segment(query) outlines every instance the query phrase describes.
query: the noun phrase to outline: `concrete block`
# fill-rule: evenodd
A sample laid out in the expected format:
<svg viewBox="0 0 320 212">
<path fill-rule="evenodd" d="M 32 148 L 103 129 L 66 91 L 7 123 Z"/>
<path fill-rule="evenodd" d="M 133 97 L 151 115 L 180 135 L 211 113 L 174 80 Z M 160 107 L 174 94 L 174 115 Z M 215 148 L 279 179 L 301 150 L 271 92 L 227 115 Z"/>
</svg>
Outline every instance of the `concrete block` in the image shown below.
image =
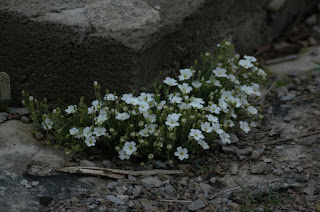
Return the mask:
<svg viewBox="0 0 320 212">
<path fill-rule="evenodd" d="M 12 95 L 20 95 L 21 90 L 28 91 L 39 99 L 46 97 L 50 100 L 61 99 L 68 102 L 78 102 L 82 94 L 88 101 L 93 99 L 93 83 L 96 79 L 102 86 L 102 90 L 108 89 L 120 93 L 130 92 L 134 89 L 138 91 L 143 86 L 149 85 L 159 74 L 159 70 L 165 70 L 164 75 L 176 70 L 190 66 L 199 56 L 201 52 L 212 51 L 221 40 L 227 38 L 234 43 L 240 53 L 250 54 L 257 46 L 267 43 L 276 37 L 293 21 L 293 17 L 302 17 L 313 9 L 317 9 L 318 0 L 289 0 L 278 12 L 270 14 L 267 10 L 268 0 L 257 1 L 243 0 L 239 1 L 231 0 L 99 0 L 49 0 L 45 1 L 31 0 L 6 0 L 0 2 L 0 67 L 11 76 Z"/>
<path fill-rule="evenodd" d="M 11 98 L 11 93 L 10 82 L 10 78 L 8 74 L 4 72 L 0 72 L 0 99 L 1 101 L 6 100 L 10 100 Z"/>
</svg>

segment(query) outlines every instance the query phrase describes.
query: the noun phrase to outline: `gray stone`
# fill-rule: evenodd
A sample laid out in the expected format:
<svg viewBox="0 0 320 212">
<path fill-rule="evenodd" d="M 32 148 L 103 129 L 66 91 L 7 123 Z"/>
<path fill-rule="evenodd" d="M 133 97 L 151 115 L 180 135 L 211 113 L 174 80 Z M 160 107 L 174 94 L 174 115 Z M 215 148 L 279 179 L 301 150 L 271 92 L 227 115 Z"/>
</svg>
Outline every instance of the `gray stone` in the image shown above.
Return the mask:
<svg viewBox="0 0 320 212">
<path fill-rule="evenodd" d="M 271 70 L 275 73 L 280 75 L 284 75 L 291 72 L 301 73 L 305 73 L 309 70 L 316 68 L 317 68 L 317 64 L 313 62 L 316 61 L 320 61 L 320 56 L 319 51 L 320 53 L 320 47 L 318 46 L 314 46 L 316 47 L 312 47 L 301 50 L 302 54 L 298 54 L 298 56 L 295 60 L 287 61 L 275 64 L 269 65 L 267 66 L 269 70 Z M 314 52 L 318 53 L 316 54 L 318 55 L 314 55 Z"/>
<path fill-rule="evenodd" d="M 150 201 L 144 198 L 140 200 L 141 203 L 145 210 L 152 210 L 153 208 L 152 204 L 149 202 Z"/>
<path fill-rule="evenodd" d="M 88 160 L 81 160 L 80 162 L 80 166 L 83 167 L 96 167 L 96 164 Z"/>
<path fill-rule="evenodd" d="M 232 133 L 231 132 L 230 137 L 231 143 L 236 143 L 240 140 L 239 139 L 236 134 Z"/>
<path fill-rule="evenodd" d="M 133 181 L 137 181 L 137 178 L 132 175 L 128 175 L 128 180 Z"/>
<path fill-rule="evenodd" d="M 267 164 L 263 162 L 258 162 L 260 163 L 253 164 L 251 165 L 250 172 L 254 174 L 259 174 L 263 173 L 263 172 L 268 170 L 268 166 Z"/>
<path fill-rule="evenodd" d="M 119 183 L 114 181 L 109 183 L 108 182 L 107 188 L 110 189 L 115 189 L 117 185 L 118 187 Z"/>
<path fill-rule="evenodd" d="M 211 190 L 211 186 L 208 184 L 201 182 L 199 185 L 202 190 L 207 193 L 208 192 Z"/>
<path fill-rule="evenodd" d="M 107 195 L 106 198 L 112 202 L 120 205 L 124 205 L 126 203 L 124 201 L 120 199 L 113 195 Z"/>
<path fill-rule="evenodd" d="M 224 145 L 226 146 L 222 146 L 222 150 L 227 153 L 230 152 L 235 152 L 237 148 L 235 145 Z"/>
<path fill-rule="evenodd" d="M 205 207 L 206 206 L 202 200 L 201 199 L 197 199 L 199 200 L 194 201 L 190 204 L 188 205 L 188 209 L 192 211 L 195 211 Z"/>
<path fill-rule="evenodd" d="M 109 160 L 103 160 L 103 162 L 102 162 L 105 168 L 111 168 L 115 165 Z"/>
<path fill-rule="evenodd" d="M 272 11 L 273 12 L 277 12 L 282 8 L 283 8 L 286 2 L 286 0 L 271 0 L 268 5 L 268 10 Z"/>
<path fill-rule="evenodd" d="M 230 174 L 232 175 L 236 175 L 238 171 L 238 164 L 236 163 L 232 163 L 230 169 Z"/>
<path fill-rule="evenodd" d="M 32 181 L 31 185 L 34 187 L 37 187 L 39 184 L 39 182 L 37 181 Z"/>
<path fill-rule="evenodd" d="M 280 102 L 289 102 L 293 100 L 294 98 L 294 96 L 288 95 L 286 96 L 281 96 L 280 98 Z"/>
<path fill-rule="evenodd" d="M 128 195 L 118 194 L 116 197 L 124 201 L 125 202 L 129 201 L 129 196 Z"/>
<path fill-rule="evenodd" d="M 171 185 L 167 184 L 166 184 L 164 188 L 164 190 L 168 196 L 173 196 L 174 193 L 174 189 Z"/>
<path fill-rule="evenodd" d="M 44 134 L 40 132 L 36 132 L 35 134 L 35 138 L 40 141 L 41 140 L 43 140 L 45 136 L 44 135 Z"/>
<path fill-rule="evenodd" d="M 141 191 L 141 187 L 136 185 L 135 186 L 132 191 L 132 195 L 135 197 L 140 195 Z"/>
<path fill-rule="evenodd" d="M 243 149 L 237 149 L 239 148 L 235 149 L 235 151 L 236 153 L 240 155 L 248 155 L 252 153 L 253 149 L 252 147 L 248 147 Z"/>
<path fill-rule="evenodd" d="M 129 207 L 133 207 L 135 205 L 133 201 L 130 201 L 125 204 Z"/>
<path fill-rule="evenodd" d="M 210 183 L 214 183 L 212 184 L 216 183 L 217 179 L 215 177 L 211 177 L 213 178 L 210 178 Z"/>
<path fill-rule="evenodd" d="M 161 186 L 161 181 L 159 181 L 158 177 L 148 177 L 141 180 L 142 185 L 143 185 L 147 188 L 156 187 L 156 184 L 158 188 L 159 182 Z"/>
<path fill-rule="evenodd" d="M 297 167 L 297 171 L 300 173 L 304 170 L 303 167 Z"/>
<path fill-rule="evenodd" d="M 20 181 L 20 184 L 24 186 L 27 184 L 28 184 L 28 180 L 24 179 Z"/>
<path fill-rule="evenodd" d="M 257 150 L 253 150 L 251 156 L 252 159 L 256 159 L 260 158 L 260 154 Z"/>
<path fill-rule="evenodd" d="M 0 66 L 4 70 L 9 70 L 12 84 L 12 92 L 19 96 L 21 90 L 25 89 L 39 98 L 47 97 L 52 100 L 61 99 L 73 102 L 78 102 L 79 96 L 84 95 L 86 100 L 91 100 L 94 96 L 87 90 L 92 90 L 92 84 L 94 80 L 99 79 L 104 91 L 107 86 L 111 90 L 120 93 L 130 92 L 134 89 L 138 90 L 157 76 L 159 70 L 165 67 L 172 67 L 176 69 L 188 67 L 204 50 L 211 51 L 215 48 L 217 42 L 229 36 L 235 41 L 240 53 L 251 52 L 258 46 L 279 36 L 283 30 L 292 22 L 293 17 L 299 19 L 314 8 L 318 1 L 305 1 L 293 0 L 287 1 L 284 9 L 279 11 L 270 18 L 265 9 L 266 2 L 257 0 L 256 4 L 236 2 L 229 0 L 220 2 L 200 0 L 101 0 L 63 1 L 9 0 L 11 1 L 0 1 L 0 24 L 1 32 L 0 36 L 1 56 Z M 65 66 L 59 66 L 66 61 L 70 61 Z M 42 70 L 51 70 L 44 74 Z M 74 60 L 74 55 L 79 56 Z M 21 34 L 25 36 L 16 36 Z"/>
<path fill-rule="evenodd" d="M 183 179 L 179 181 L 179 184 L 181 184 L 186 186 L 188 183 L 186 179 Z"/>
<path fill-rule="evenodd" d="M 29 189 L 33 187 L 29 184 L 27 184 L 26 183 L 25 188 Z"/>
<path fill-rule="evenodd" d="M 308 185 L 304 190 L 303 188 L 303 192 L 309 195 L 314 195 L 314 194 L 316 190 L 315 186 L 311 185 Z"/>
<path fill-rule="evenodd" d="M 9 100 L 11 99 L 11 91 L 10 82 L 10 78 L 8 74 L 4 72 L 0 72 L 0 101 Z"/>
<path fill-rule="evenodd" d="M 24 123 L 31 123 L 31 119 L 29 117 L 25 116 L 21 116 L 21 121 Z"/>
<path fill-rule="evenodd" d="M 158 160 L 156 160 L 155 163 L 155 168 L 160 168 L 165 169 L 167 165 L 166 163 Z"/>
<path fill-rule="evenodd" d="M 7 120 L 7 117 L 8 113 L 2 112 L 0 114 L 0 123 L 1 123 Z"/>
<path fill-rule="evenodd" d="M 271 163 L 272 161 L 272 159 L 270 158 L 263 158 L 263 162 L 267 163 Z"/>
<path fill-rule="evenodd" d="M 307 22 L 305 23 L 309 25 L 313 25 L 317 24 L 317 15 L 315 14 L 313 15 L 308 17 L 305 22 Z"/>
</svg>

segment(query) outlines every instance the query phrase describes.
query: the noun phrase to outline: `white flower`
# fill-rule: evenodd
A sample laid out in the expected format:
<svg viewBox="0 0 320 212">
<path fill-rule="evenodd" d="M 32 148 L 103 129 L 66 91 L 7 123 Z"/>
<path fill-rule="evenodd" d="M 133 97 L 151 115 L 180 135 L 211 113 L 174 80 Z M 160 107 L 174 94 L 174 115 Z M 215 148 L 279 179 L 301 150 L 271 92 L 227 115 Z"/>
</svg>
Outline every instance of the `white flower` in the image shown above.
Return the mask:
<svg viewBox="0 0 320 212">
<path fill-rule="evenodd" d="M 219 137 L 221 138 L 221 142 L 224 144 L 230 144 L 231 142 L 230 138 L 229 140 L 230 136 L 229 134 L 224 132 L 225 133 L 220 134 Z"/>
<path fill-rule="evenodd" d="M 255 57 L 251 56 L 249 56 L 245 55 L 244 58 L 249 61 L 252 62 L 256 62 L 257 60 Z"/>
<path fill-rule="evenodd" d="M 133 141 L 129 142 L 126 142 L 123 147 L 123 151 L 128 155 L 132 155 L 137 149 L 136 147 L 136 143 Z"/>
<path fill-rule="evenodd" d="M 232 91 L 223 91 L 220 93 L 222 93 L 221 97 L 224 101 L 228 102 L 232 102 L 234 98 L 231 92 Z"/>
<path fill-rule="evenodd" d="M 233 126 L 234 128 L 234 122 L 230 119 L 228 120 L 227 121 L 228 126 L 232 128 Z"/>
<path fill-rule="evenodd" d="M 145 129 L 140 130 L 139 134 L 143 137 L 148 137 L 149 136 L 149 132 L 148 128 L 143 128 Z"/>
<path fill-rule="evenodd" d="M 202 85 L 202 83 L 198 81 L 193 81 L 192 84 L 193 87 L 196 88 L 200 88 Z"/>
<path fill-rule="evenodd" d="M 253 83 L 252 86 L 253 91 L 255 95 L 260 96 L 261 94 L 259 90 L 259 84 Z"/>
<path fill-rule="evenodd" d="M 218 123 L 219 121 L 217 117 L 210 114 L 206 115 L 206 117 L 207 117 L 209 122 L 214 123 Z"/>
<path fill-rule="evenodd" d="M 239 121 L 240 127 L 244 132 L 248 133 L 250 130 L 250 128 L 247 122 L 244 121 L 240 121 L 240 123 Z"/>
<path fill-rule="evenodd" d="M 152 123 L 156 122 L 157 118 L 156 115 L 147 113 L 144 113 L 143 115 L 146 121 L 146 122 L 151 123 Z"/>
<path fill-rule="evenodd" d="M 267 75 L 264 70 L 263 70 L 259 68 L 258 71 L 258 75 L 264 77 L 268 76 Z"/>
<path fill-rule="evenodd" d="M 119 153 L 119 158 L 122 160 L 126 159 L 129 160 L 130 159 L 130 155 L 126 154 L 126 152 L 122 150 L 121 150 L 117 153 Z"/>
<path fill-rule="evenodd" d="M 140 101 L 145 102 L 149 102 L 147 103 L 154 101 L 154 94 L 142 92 L 142 94 L 141 92 L 138 98 Z"/>
<path fill-rule="evenodd" d="M 79 129 L 75 127 L 73 129 L 72 127 L 69 131 L 70 136 L 71 135 L 75 135 L 79 133 Z"/>
<path fill-rule="evenodd" d="M 128 101 L 126 100 L 133 97 L 133 94 L 129 93 L 131 94 L 123 94 L 121 98 L 121 100 L 122 100 L 126 102 Z"/>
<path fill-rule="evenodd" d="M 180 126 L 179 122 L 178 122 L 180 117 L 181 117 L 182 114 L 178 114 L 174 113 L 173 114 L 169 114 L 166 120 L 165 124 L 170 127 L 174 127 L 173 128 L 177 126 Z"/>
<path fill-rule="evenodd" d="M 75 113 L 77 108 L 77 106 L 75 105 L 69 105 L 67 109 L 65 109 L 65 112 L 69 113 L 67 114 Z"/>
<path fill-rule="evenodd" d="M 215 86 L 220 87 L 221 87 L 221 84 L 219 80 L 215 80 L 214 83 Z"/>
<path fill-rule="evenodd" d="M 250 86 L 249 86 L 244 85 L 240 87 L 241 91 L 245 92 L 247 95 L 255 94 L 255 93 L 252 87 Z"/>
<path fill-rule="evenodd" d="M 178 85 L 177 81 L 175 79 L 168 77 L 167 76 L 163 82 L 168 85 L 170 86 L 174 86 Z"/>
<path fill-rule="evenodd" d="M 185 80 L 190 79 L 193 74 L 193 71 L 190 69 L 183 69 L 181 70 L 180 71 L 180 75 L 178 77 L 180 81 L 181 81 Z"/>
<path fill-rule="evenodd" d="M 243 59 L 239 61 L 239 65 L 245 68 L 246 69 L 250 68 L 254 66 L 249 60 L 245 60 Z"/>
<path fill-rule="evenodd" d="M 142 102 L 136 97 L 128 97 L 125 102 L 128 104 L 135 105 L 135 106 L 140 104 Z"/>
<path fill-rule="evenodd" d="M 91 127 L 85 127 L 83 130 L 83 137 L 88 137 L 92 136 L 92 131 Z"/>
<path fill-rule="evenodd" d="M 202 146 L 203 149 L 209 149 L 210 148 L 208 144 L 203 140 L 199 140 L 198 143 L 198 144 Z"/>
<path fill-rule="evenodd" d="M 194 139 L 198 141 L 199 140 L 204 139 L 204 137 L 201 131 L 197 129 L 191 129 L 189 133 L 189 136 L 194 138 Z"/>
<path fill-rule="evenodd" d="M 97 87 L 98 86 L 98 82 L 96 81 L 94 81 L 94 87 Z"/>
<path fill-rule="evenodd" d="M 148 103 L 146 102 L 140 102 L 139 105 L 139 110 L 142 114 L 143 113 L 148 111 L 150 107 Z"/>
<path fill-rule="evenodd" d="M 226 73 L 226 69 L 221 68 L 219 67 L 215 67 L 217 68 L 213 70 L 213 74 L 214 72 L 215 76 L 220 77 L 224 77 L 228 78 L 228 75 Z"/>
<path fill-rule="evenodd" d="M 220 135 L 221 134 L 225 133 L 224 132 L 221 128 L 220 130 L 220 124 L 216 123 L 214 123 L 213 125 L 212 123 L 213 130 Z"/>
<path fill-rule="evenodd" d="M 202 131 L 209 133 L 211 133 L 213 129 L 213 128 L 209 122 L 203 122 L 205 123 L 201 123 L 201 127 Z"/>
<path fill-rule="evenodd" d="M 184 83 L 181 85 L 179 83 L 178 87 L 183 94 L 187 94 L 191 92 L 193 89 L 191 86 L 188 85 L 190 84 Z"/>
<path fill-rule="evenodd" d="M 209 108 L 209 110 L 211 113 L 220 114 L 221 108 L 220 110 L 220 106 L 219 108 L 216 104 L 212 104 Z"/>
<path fill-rule="evenodd" d="M 96 112 L 98 110 L 93 106 L 89 107 L 88 108 L 88 114 L 92 114 Z"/>
<path fill-rule="evenodd" d="M 31 103 L 34 99 L 34 97 L 33 96 L 29 96 L 29 100 Z"/>
<path fill-rule="evenodd" d="M 182 98 L 177 96 L 173 96 L 169 99 L 170 103 L 174 104 L 172 103 L 181 103 L 182 102 Z"/>
<path fill-rule="evenodd" d="M 190 105 L 183 102 L 182 103 L 178 105 L 179 109 L 182 109 L 183 110 L 191 108 L 191 106 Z"/>
<path fill-rule="evenodd" d="M 149 134 L 151 134 L 155 133 L 156 129 L 158 126 L 157 124 L 146 124 L 145 127 L 149 132 Z"/>
<path fill-rule="evenodd" d="M 100 109 L 102 104 L 100 101 L 96 100 L 92 101 L 92 106 L 97 109 Z"/>
<path fill-rule="evenodd" d="M 94 119 L 96 124 L 99 125 L 103 124 L 108 118 L 107 119 L 107 115 L 101 115 L 101 113 L 98 117 L 94 117 L 96 118 Z"/>
<path fill-rule="evenodd" d="M 252 106 L 249 106 L 247 109 L 248 113 L 253 115 L 258 114 L 258 110 Z"/>
<path fill-rule="evenodd" d="M 203 108 L 203 104 L 205 103 L 202 98 L 194 98 L 191 100 L 193 101 L 188 104 L 194 108 L 200 109 Z"/>
<path fill-rule="evenodd" d="M 118 97 L 111 93 L 110 94 L 106 94 L 104 98 L 104 100 L 110 101 L 114 101 L 118 99 Z"/>
<path fill-rule="evenodd" d="M 224 102 L 224 99 L 220 98 L 219 101 L 219 107 L 223 110 L 228 108 L 228 104 L 225 100 Z"/>
<path fill-rule="evenodd" d="M 106 135 L 106 129 L 103 127 L 95 127 L 93 133 L 95 135 L 99 137 L 99 136 Z"/>
<path fill-rule="evenodd" d="M 154 158 L 154 155 L 153 154 L 149 154 L 148 156 L 148 160 L 149 158 L 150 160 Z"/>
<path fill-rule="evenodd" d="M 53 123 L 53 121 L 51 119 L 47 118 L 42 122 L 42 126 L 44 130 L 48 130 L 52 129 Z"/>
<path fill-rule="evenodd" d="M 166 103 L 166 101 L 162 101 L 157 105 L 157 109 L 160 110 L 161 110 Z"/>
<path fill-rule="evenodd" d="M 174 155 L 178 157 L 180 161 L 181 160 L 188 159 L 189 157 L 188 150 L 186 148 L 178 147 L 177 146 L 177 150 L 178 151 L 174 152 Z"/>
<path fill-rule="evenodd" d="M 118 113 L 115 118 L 118 120 L 122 121 L 126 120 L 130 118 L 130 115 L 127 113 Z"/>
<path fill-rule="evenodd" d="M 86 143 L 88 147 L 95 146 L 96 140 L 94 136 L 88 136 L 90 137 L 86 137 L 85 142 Z"/>
</svg>

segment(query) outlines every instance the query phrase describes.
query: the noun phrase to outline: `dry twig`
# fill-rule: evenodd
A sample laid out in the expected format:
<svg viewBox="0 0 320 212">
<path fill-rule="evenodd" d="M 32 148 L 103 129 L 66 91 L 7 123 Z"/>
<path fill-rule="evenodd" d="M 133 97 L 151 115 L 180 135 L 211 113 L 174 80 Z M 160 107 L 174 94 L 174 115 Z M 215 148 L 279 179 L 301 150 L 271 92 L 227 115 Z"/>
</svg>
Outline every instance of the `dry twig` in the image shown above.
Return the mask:
<svg viewBox="0 0 320 212">
<path fill-rule="evenodd" d="M 177 174 L 181 174 L 185 173 L 181 170 L 164 170 L 158 169 L 143 171 L 131 171 L 115 169 L 102 168 L 94 167 L 65 167 L 63 168 L 57 170 L 57 171 L 65 173 L 78 174 L 84 174 L 98 176 L 102 176 L 117 179 L 124 179 L 128 176 L 127 175 L 139 176 L 156 175 L 163 174 L 170 175 Z"/>
</svg>

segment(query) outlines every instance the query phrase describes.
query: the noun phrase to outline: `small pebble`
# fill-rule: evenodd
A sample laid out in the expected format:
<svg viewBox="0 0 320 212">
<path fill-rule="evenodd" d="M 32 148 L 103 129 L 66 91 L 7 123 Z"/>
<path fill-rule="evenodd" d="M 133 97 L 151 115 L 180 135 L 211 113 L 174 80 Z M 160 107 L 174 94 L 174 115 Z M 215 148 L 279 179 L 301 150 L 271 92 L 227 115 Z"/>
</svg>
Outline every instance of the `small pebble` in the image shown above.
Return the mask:
<svg viewBox="0 0 320 212">
<path fill-rule="evenodd" d="M 34 187 L 36 187 L 40 184 L 39 183 L 38 181 L 34 181 L 30 184 Z"/>
</svg>

